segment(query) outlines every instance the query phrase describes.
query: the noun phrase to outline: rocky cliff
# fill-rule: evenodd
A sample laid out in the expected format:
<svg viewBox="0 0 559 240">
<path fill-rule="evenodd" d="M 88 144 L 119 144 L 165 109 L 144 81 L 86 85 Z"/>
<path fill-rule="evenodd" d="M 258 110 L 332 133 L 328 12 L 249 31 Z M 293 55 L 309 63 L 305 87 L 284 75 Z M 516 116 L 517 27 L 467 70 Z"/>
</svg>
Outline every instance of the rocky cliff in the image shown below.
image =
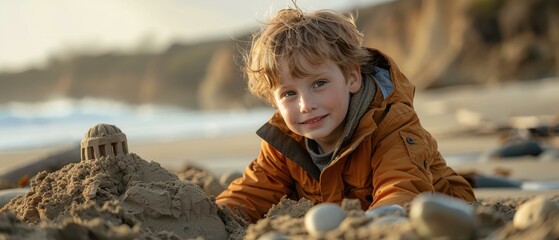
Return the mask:
<svg viewBox="0 0 559 240">
<path fill-rule="evenodd" d="M 365 45 L 379 49 L 393 57 L 419 90 L 469 84 L 499 84 L 505 82 L 537 79 L 559 75 L 559 1 L 536 0 L 400 0 L 357 10 L 359 27 L 366 35 Z M 234 39 L 226 39 L 186 45 L 178 43 L 157 54 L 134 54 L 128 55 L 109 53 L 92 56 L 78 56 L 65 60 L 52 60 L 44 69 L 30 69 L 22 72 L 0 73 L 0 103 L 11 101 L 38 101 L 59 96 L 75 98 L 91 97 L 108 98 L 136 104 L 147 103 L 179 105 L 184 107 L 198 109 L 249 108 L 263 104 L 247 93 L 245 81 L 240 70 L 240 50 L 246 48 L 249 37 L 245 36 Z"/>
<path fill-rule="evenodd" d="M 437 0 L 409 0 L 388 3 L 380 6 L 362 10 L 359 24 L 364 30 L 367 37 L 366 45 L 378 48 L 392 56 L 419 89 L 465 84 L 496 84 L 509 81 L 528 80 L 559 75 L 559 2 L 540 0 L 457 0 L 453 1 Z"/>
</svg>

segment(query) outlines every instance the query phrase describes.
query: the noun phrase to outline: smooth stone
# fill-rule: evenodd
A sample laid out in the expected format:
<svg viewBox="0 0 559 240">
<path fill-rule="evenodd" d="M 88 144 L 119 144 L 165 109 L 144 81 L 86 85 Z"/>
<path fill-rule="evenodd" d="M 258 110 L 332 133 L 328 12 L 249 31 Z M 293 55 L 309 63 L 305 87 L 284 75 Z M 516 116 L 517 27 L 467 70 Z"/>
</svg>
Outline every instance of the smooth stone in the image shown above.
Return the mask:
<svg viewBox="0 0 559 240">
<path fill-rule="evenodd" d="M 218 196 L 221 192 L 225 190 L 223 186 L 213 177 L 209 177 L 204 181 L 204 185 L 203 188 L 209 195 Z"/>
<path fill-rule="evenodd" d="M 304 219 L 304 223 L 305 227 L 309 234 L 315 236 L 319 236 L 331 230 L 338 228 L 341 222 L 345 219 L 346 215 L 340 206 L 334 203 L 322 203 L 316 205 L 309 209 L 305 215 Z"/>
<path fill-rule="evenodd" d="M 559 149 L 548 149 L 538 156 L 539 161 L 546 162 L 555 162 L 559 161 Z"/>
<path fill-rule="evenodd" d="M 11 200 L 17 196 L 21 195 L 25 195 L 29 190 L 31 188 L 15 188 L 11 189 L 8 189 L 0 190 L 0 207 L 2 207 L 8 203 Z"/>
<path fill-rule="evenodd" d="M 219 180 L 219 183 L 225 188 L 227 188 L 231 183 L 233 181 L 238 178 L 242 177 L 242 173 L 236 170 L 231 170 L 222 174 Z"/>
<path fill-rule="evenodd" d="M 559 182 L 533 182 L 529 181 L 531 182 L 523 182 L 521 186 L 521 189 L 524 190 L 554 190 L 559 189 Z"/>
<path fill-rule="evenodd" d="M 381 207 L 370 209 L 366 211 L 365 212 L 365 216 L 369 217 L 370 218 L 375 218 L 388 215 L 400 216 L 404 216 L 406 215 L 406 211 L 402 206 L 394 204 L 390 205 L 382 206 Z"/>
<path fill-rule="evenodd" d="M 402 216 L 398 216 L 388 215 L 389 216 L 384 216 L 374 220 L 366 226 L 369 228 L 383 226 L 399 222 L 405 222 L 409 220 L 408 218 Z"/>
<path fill-rule="evenodd" d="M 270 232 L 266 233 L 257 238 L 257 240 L 286 240 L 290 239 L 288 236 L 278 232 Z"/>
<path fill-rule="evenodd" d="M 437 238 L 460 239 L 471 239 L 475 233 L 475 224 L 476 218 L 474 209 L 463 200 L 438 193 L 424 193 L 415 198 L 411 203 L 410 216 L 411 224 L 419 235 L 428 239 Z"/>
<path fill-rule="evenodd" d="M 537 140 L 533 139 L 516 139 L 508 141 L 491 153 L 491 158 L 506 158 L 524 156 L 537 156 L 541 154 L 544 150 L 541 145 Z"/>
<path fill-rule="evenodd" d="M 16 167 L 7 169 L 0 169 L 0 179 L 4 180 L 12 184 L 17 186 L 20 179 L 24 176 L 34 177 L 38 173 L 42 171 L 52 172 L 58 170 L 67 165 L 71 163 L 75 163 L 80 162 L 80 147 L 79 145 L 73 146 L 66 150 L 61 151 L 32 161 L 26 164 L 20 165 Z"/>
<path fill-rule="evenodd" d="M 502 177 L 485 175 L 480 175 L 476 174 L 473 178 L 474 178 L 475 188 L 521 188 L 523 182 L 519 181 L 510 179 Z"/>
<path fill-rule="evenodd" d="M 559 205 L 556 203 L 542 196 L 537 196 L 521 205 L 516 212 L 513 219 L 513 226 L 517 228 L 522 229 L 529 227 L 538 222 L 545 220 L 548 216 L 553 215 L 559 214 Z"/>
</svg>

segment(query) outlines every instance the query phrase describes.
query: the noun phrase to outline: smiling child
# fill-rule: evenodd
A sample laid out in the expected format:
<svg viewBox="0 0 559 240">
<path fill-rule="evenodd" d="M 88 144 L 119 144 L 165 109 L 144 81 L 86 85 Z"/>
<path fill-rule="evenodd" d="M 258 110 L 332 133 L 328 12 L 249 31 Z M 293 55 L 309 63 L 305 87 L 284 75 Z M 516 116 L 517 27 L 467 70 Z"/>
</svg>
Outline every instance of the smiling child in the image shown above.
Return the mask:
<svg viewBox="0 0 559 240">
<path fill-rule="evenodd" d="M 363 210 L 394 204 L 404 205 L 423 192 L 439 192 L 469 201 L 475 201 L 475 196 L 468 182 L 447 166 L 437 147 L 436 141 L 421 125 L 413 106 L 414 87 L 390 57 L 375 49 L 363 47 L 363 34 L 358 30 L 352 17 L 328 10 L 305 13 L 299 9 L 288 8 L 279 11 L 253 39 L 252 46 L 246 57 L 245 71 L 248 77 L 249 90 L 255 95 L 270 103 L 278 111 L 256 132 L 262 139 L 259 156 L 245 169 L 242 177 L 237 179 L 222 193 L 217 198 L 217 203 L 228 207 L 249 221 L 254 222 L 263 217 L 273 205 L 278 203 L 284 195 L 295 200 L 305 198 L 316 204 L 326 202 L 341 203 L 344 198 L 359 199 Z"/>
</svg>

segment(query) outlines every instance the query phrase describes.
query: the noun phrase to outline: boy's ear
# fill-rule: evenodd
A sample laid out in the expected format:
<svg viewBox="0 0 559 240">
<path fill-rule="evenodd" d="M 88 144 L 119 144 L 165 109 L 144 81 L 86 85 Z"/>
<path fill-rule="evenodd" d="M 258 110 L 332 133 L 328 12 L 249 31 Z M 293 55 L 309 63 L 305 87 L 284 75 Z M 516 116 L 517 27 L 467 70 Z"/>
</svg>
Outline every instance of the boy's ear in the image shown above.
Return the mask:
<svg viewBox="0 0 559 240">
<path fill-rule="evenodd" d="M 347 82 L 348 80 L 349 89 L 351 93 L 355 93 L 358 92 L 361 86 L 362 82 L 362 77 L 359 64 L 355 66 L 350 68 L 349 72 L 348 73 L 348 77 Z"/>
</svg>

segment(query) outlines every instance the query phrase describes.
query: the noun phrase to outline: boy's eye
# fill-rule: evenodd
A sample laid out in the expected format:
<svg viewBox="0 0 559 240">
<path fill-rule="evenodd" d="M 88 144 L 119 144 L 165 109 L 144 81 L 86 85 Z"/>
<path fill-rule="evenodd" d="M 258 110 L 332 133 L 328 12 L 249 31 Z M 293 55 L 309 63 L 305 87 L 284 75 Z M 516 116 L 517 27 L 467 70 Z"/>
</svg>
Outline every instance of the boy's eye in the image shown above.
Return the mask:
<svg viewBox="0 0 559 240">
<path fill-rule="evenodd" d="M 313 83 L 313 87 L 318 87 L 322 86 L 326 84 L 326 81 L 322 80 L 319 80 Z"/>
<path fill-rule="evenodd" d="M 295 92 L 293 91 L 287 91 L 281 94 L 281 98 L 287 97 L 295 95 Z"/>
</svg>

